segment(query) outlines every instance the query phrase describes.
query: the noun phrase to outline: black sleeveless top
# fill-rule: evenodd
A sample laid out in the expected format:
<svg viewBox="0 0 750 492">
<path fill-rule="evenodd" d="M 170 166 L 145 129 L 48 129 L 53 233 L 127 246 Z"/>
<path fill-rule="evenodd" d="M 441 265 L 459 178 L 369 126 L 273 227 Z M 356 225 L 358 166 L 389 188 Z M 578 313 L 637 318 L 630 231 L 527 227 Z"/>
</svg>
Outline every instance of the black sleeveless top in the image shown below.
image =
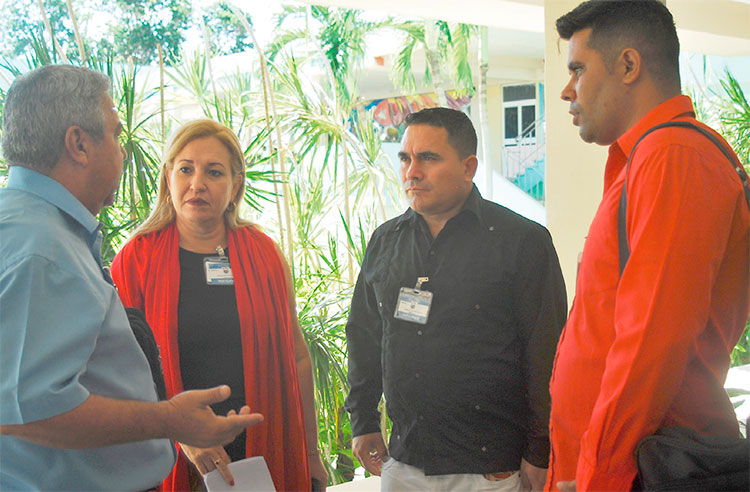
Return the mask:
<svg viewBox="0 0 750 492">
<path fill-rule="evenodd" d="M 211 406 L 217 415 L 226 415 L 229 410 L 238 411 L 245 403 L 241 332 L 234 285 L 207 285 L 203 258 L 219 256 L 215 253 L 195 253 L 179 248 L 180 284 L 178 311 L 178 339 L 180 366 L 184 390 L 208 388 L 223 384 L 229 385 L 232 391 L 230 398 L 223 402 Z M 235 441 L 224 447 L 233 461 L 245 458 L 245 436 L 244 431 Z"/>
</svg>

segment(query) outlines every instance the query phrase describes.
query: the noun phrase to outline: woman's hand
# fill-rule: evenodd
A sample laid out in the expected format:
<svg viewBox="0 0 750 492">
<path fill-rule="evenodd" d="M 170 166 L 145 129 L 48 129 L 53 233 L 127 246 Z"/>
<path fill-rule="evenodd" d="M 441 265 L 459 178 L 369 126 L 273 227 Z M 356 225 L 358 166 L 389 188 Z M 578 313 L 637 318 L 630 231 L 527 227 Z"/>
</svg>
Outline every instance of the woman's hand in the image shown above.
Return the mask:
<svg viewBox="0 0 750 492">
<path fill-rule="evenodd" d="M 219 470 L 222 476 L 229 485 L 234 486 L 234 479 L 227 465 L 232 461 L 222 446 L 207 448 L 199 448 L 180 443 L 181 448 L 190 461 L 195 465 L 199 472 L 203 475 L 215 469 Z M 227 414 L 228 418 L 234 415 L 247 415 L 252 412 L 248 406 L 243 406 L 240 411 L 230 410 Z"/>
<path fill-rule="evenodd" d="M 181 444 L 181 449 L 190 461 L 195 465 L 199 472 L 203 475 L 215 469 L 219 470 L 222 476 L 229 485 L 234 485 L 234 479 L 228 467 L 231 460 L 223 447 L 219 446 L 208 448 L 199 448 Z"/>
</svg>

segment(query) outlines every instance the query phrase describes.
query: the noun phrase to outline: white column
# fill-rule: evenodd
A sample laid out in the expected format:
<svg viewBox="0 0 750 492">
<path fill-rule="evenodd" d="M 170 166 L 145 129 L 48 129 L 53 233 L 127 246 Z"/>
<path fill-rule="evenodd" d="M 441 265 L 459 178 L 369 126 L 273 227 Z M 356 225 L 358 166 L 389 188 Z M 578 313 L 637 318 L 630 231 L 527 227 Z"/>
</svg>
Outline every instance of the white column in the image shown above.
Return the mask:
<svg viewBox="0 0 750 492">
<path fill-rule="evenodd" d="M 603 172 L 607 154 L 606 148 L 582 142 L 578 134 L 578 128 L 573 126 L 568 103 L 560 99 L 560 93 L 569 80 L 567 68 L 567 42 L 560 40 L 555 27 L 555 21 L 578 5 L 581 0 L 545 0 L 545 95 L 547 131 L 546 142 L 546 174 L 545 183 L 547 218 L 547 226 L 553 238 L 563 271 L 568 294 L 568 303 L 572 302 L 575 286 L 577 262 L 591 221 L 601 198 L 603 183 Z"/>
</svg>

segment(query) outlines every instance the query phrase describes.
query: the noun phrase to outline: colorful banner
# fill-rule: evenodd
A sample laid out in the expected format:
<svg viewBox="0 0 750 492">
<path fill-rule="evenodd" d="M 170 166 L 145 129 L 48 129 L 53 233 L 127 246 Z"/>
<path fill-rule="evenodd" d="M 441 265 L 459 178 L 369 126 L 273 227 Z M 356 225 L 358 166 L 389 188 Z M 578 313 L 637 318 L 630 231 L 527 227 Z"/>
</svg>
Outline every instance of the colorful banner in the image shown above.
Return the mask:
<svg viewBox="0 0 750 492">
<path fill-rule="evenodd" d="M 371 101 L 364 106 L 368 110 L 374 108 L 374 117 L 375 121 L 385 128 L 390 127 L 396 128 L 400 127 L 407 115 L 411 113 L 420 111 L 421 109 L 437 107 L 437 93 L 433 93 L 403 96 L 375 100 Z M 451 109 L 461 110 L 471 102 L 471 96 L 465 95 L 457 97 L 455 90 L 446 91 L 446 97 L 448 105 Z"/>
</svg>

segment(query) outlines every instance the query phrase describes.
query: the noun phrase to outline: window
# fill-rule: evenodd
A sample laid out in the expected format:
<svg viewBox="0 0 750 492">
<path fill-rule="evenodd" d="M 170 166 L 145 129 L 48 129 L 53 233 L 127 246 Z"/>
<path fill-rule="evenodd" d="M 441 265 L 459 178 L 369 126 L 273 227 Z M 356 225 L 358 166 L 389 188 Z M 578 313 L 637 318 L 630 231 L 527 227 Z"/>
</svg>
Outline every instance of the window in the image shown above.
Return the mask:
<svg viewBox="0 0 750 492">
<path fill-rule="evenodd" d="M 537 120 L 537 114 L 536 88 L 535 84 L 527 84 L 516 86 L 503 86 L 504 135 L 504 146 L 514 146 L 536 140 L 536 131 L 535 124 Z"/>
<path fill-rule="evenodd" d="M 518 107 L 505 107 L 505 139 L 516 139 L 519 133 L 518 116 Z"/>
</svg>

